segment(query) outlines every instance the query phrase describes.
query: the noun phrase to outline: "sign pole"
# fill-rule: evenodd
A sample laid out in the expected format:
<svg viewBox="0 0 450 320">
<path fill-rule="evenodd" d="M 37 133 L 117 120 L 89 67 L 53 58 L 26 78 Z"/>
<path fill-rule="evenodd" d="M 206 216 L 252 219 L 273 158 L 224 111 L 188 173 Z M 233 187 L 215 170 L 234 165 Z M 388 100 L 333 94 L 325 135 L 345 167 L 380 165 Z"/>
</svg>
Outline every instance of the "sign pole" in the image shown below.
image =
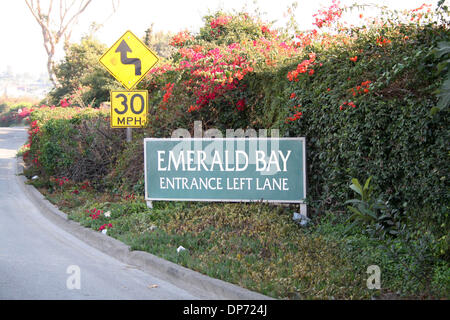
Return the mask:
<svg viewBox="0 0 450 320">
<path fill-rule="evenodd" d="M 132 140 L 132 128 L 128 127 L 126 129 L 126 140 L 127 142 L 131 142 Z"/>
</svg>

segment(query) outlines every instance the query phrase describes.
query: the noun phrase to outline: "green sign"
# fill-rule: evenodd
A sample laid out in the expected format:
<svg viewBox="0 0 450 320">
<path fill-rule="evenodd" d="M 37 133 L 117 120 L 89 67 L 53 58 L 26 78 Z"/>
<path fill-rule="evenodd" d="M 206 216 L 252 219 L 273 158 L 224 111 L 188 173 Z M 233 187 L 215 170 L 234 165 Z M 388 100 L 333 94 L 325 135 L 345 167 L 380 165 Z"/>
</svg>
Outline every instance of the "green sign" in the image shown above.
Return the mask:
<svg viewBox="0 0 450 320">
<path fill-rule="evenodd" d="M 144 143 L 145 173 L 145 196 L 148 201 L 156 200 L 183 201 L 224 201 L 228 202 L 257 201 L 297 203 L 303 203 L 306 196 L 305 138 L 191 138 L 167 139 L 145 138 Z"/>
</svg>

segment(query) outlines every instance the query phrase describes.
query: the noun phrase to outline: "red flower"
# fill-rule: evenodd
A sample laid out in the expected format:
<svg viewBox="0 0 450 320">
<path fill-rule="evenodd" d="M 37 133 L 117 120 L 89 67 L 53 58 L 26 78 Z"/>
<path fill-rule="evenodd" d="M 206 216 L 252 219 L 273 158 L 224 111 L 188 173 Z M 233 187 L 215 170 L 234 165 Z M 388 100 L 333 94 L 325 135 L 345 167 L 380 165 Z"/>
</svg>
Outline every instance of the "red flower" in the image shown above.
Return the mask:
<svg viewBox="0 0 450 320">
<path fill-rule="evenodd" d="M 315 18 L 315 22 L 312 24 L 320 28 L 325 25 L 325 26 L 329 26 L 329 25 L 340 18 L 343 12 L 343 9 L 338 6 L 340 5 L 339 1 L 333 0 L 331 6 L 327 9 L 320 9 L 317 14 L 314 14 L 313 17 Z"/>
<path fill-rule="evenodd" d="M 90 216 L 92 220 L 95 220 L 99 218 L 100 214 L 103 211 L 98 210 L 95 208 L 89 211 L 92 213 L 88 216 Z M 87 212 L 89 212 L 88 210 Z"/>
<path fill-rule="evenodd" d="M 230 16 L 219 16 L 219 17 L 211 21 L 210 25 L 212 29 L 214 29 L 218 27 L 227 25 L 231 20 L 233 18 Z"/>
<path fill-rule="evenodd" d="M 172 94 L 173 88 L 175 84 L 176 83 L 171 83 L 169 82 L 165 87 L 166 92 L 163 97 L 163 102 L 166 103 L 167 103 L 169 99 Z"/>
<path fill-rule="evenodd" d="M 68 99 L 64 99 L 60 101 L 60 106 L 64 108 L 64 107 L 68 107 L 70 105 L 71 101 Z"/>
<path fill-rule="evenodd" d="M 101 231 L 106 228 L 111 228 L 113 227 L 111 223 L 107 224 L 105 224 L 99 227 L 99 231 Z"/>
<path fill-rule="evenodd" d="M 195 111 L 199 110 L 200 108 L 199 106 L 195 105 L 191 105 L 188 110 L 189 113 Z"/>
<path fill-rule="evenodd" d="M 245 107 L 245 99 L 241 99 L 235 104 L 237 105 L 237 109 L 240 111 L 243 111 Z"/>
<path fill-rule="evenodd" d="M 358 94 L 364 93 L 368 93 L 369 91 L 369 86 L 371 82 L 372 81 L 368 80 L 363 82 L 362 83 L 354 88 L 351 88 L 352 95 L 355 96 Z"/>
<path fill-rule="evenodd" d="M 186 41 L 195 39 L 190 35 L 188 31 L 181 31 L 173 37 L 170 43 L 170 45 L 174 46 L 178 46 L 180 47 L 184 45 Z"/>
<path fill-rule="evenodd" d="M 378 37 L 376 41 L 379 46 L 383 46 L 387 44 L 391 43 L 391 41 L 383 37 Z"/>
<path fill-rule="evenodd" d="M 266 26 L 264 24 L 261 28 L 261 31 L 264 33 L 270 33 L 270 29 Z"/>
<path fill-rule="evenodd" d="M 296 93 L 292 93 L 290 96 L 290 99 L 292 99 L 296 97 Z"/>
<path fill-rule="evenodd" d="M 296 70 L 295 70 L 288 72 L 287 78 L 291 81 L 298 81 L 298 74 L 300 73 L 304 73 L 308 72 L 309 75 L 313 75 L 315 70 L 311 69 L 307 70 L 311 64 L 315 64 L 316 54 L 312 51 L 309 55 L 310 59 L 306 59 L 304 60 L 299 64 L 297 66 Z"/>
<path fill-rule="evenodd" d="M 302 113 L 301 111 L 297 111 L 292 117 L 288 117 L 285 121 L 285 123 L 288 123 L 290 121 L 292 122 L 298 120 L 302 117 Z M 298 106 L 294 106 L 293 109 L 296 109 L 301 107 L 301 105 L 296 105 Z"/>
<path fill-rule="evenodd" d="M 352 106 L 350 107 L 354 108 L 357 106 L 351 101 L 346 101 L 341 105 L 340 104 L 339 109 L 342 111 L 343 110 L 345 105 Z"/>
<path fill-rule="evenodd" d="M 352 62 L 356 62 L 358 58 L 359 57 L 356 56 L 349 58 Z"/>
</svg>

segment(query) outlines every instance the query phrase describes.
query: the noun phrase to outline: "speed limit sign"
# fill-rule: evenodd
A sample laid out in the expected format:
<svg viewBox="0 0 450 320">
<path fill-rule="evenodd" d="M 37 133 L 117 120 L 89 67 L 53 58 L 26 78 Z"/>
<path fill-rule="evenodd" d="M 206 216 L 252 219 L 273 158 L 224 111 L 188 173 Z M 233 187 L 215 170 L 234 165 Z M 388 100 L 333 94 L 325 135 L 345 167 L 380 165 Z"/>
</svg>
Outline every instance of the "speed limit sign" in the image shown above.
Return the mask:
<svg viewBox="0 0 450 320">
<path fill-rule="evenodd" d="M 111 111 L 111 128 L 119 128 L 144 127 L 146 123 L 148 110 L 148 90 L 138 90 L 134 91 L 110 91 Z"/>
</svg>

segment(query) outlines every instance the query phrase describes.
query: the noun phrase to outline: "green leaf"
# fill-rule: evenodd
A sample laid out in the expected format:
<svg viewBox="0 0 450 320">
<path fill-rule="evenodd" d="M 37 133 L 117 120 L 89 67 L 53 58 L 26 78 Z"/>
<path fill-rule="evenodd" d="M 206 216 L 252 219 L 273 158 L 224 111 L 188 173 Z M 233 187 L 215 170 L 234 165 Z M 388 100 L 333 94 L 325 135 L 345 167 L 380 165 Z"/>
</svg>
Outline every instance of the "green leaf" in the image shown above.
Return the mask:
<svg viewBox="0 0 450 320">
<path fill-rule="evenodd" d="M 437 50 L 435 50 L 435 56 L 438 58 L 440 58 L 446 54 L 450 53 L 450 42 L 439 42 L 437 48 Z"/>
<path fill-rule="evenodd" d="M 353 184 L 349 187 L 353 190 L 363 197 L 363 190 L 358 180 L 359 179 L 353 178 L 352 181 Z"/>
<path fill-rule="evenodd" d="M 364 186 L 364 190 L 367 190 L 369 187 L 370 182 L 372 178 L 372 176 L 370 176 L 366 181 Z"/>
<path fill-rule="evenodd" d="M 355 227 L 357 226 L 358 222 L 356 221 L 347 226 L 347 228 L 345 228 L 344 233 L 348 233 L 350 231 Z"/>
<path fill-rule="evenodd" d="M 356 199 L 353 199 L 349 200 L 345 201 L 344 205 L 345 204 L 354 203 L 363 203 L 362 200 Z"/>
<path fill-rule="evenodd" d="M 439 112 L 441 110 L 437 107 L 432 107 L 430 111 L 430 115 L 432 116 Z"/>
<path fill-rule="evenodd" d="M 352 215 L 353 219 L 352 220 L 356 217 L 363 217 L 363 214 L 357 209 L 351 206 L 347 206 L 348 209 L 354 213 L 354 215 Z"/>
<path fill-rule="evenodd" d="M 440 90 L 441 93 L 436 96 L 439 97 L 438 105 L 437 103 L 436 107 L 440 110 L 442 110 L 446 108 L 450 103 L 450 72 L 447 76 L 447 78 L 444 82 Z"/>
<path fill-rule="evenodd" d="M 377 215 L 372 211 L 366 208 L 362 207 L 360 209 L 365 216 L 373 218 L 373 219 L 370 220 L 377 220 Z"/>
</svg>

